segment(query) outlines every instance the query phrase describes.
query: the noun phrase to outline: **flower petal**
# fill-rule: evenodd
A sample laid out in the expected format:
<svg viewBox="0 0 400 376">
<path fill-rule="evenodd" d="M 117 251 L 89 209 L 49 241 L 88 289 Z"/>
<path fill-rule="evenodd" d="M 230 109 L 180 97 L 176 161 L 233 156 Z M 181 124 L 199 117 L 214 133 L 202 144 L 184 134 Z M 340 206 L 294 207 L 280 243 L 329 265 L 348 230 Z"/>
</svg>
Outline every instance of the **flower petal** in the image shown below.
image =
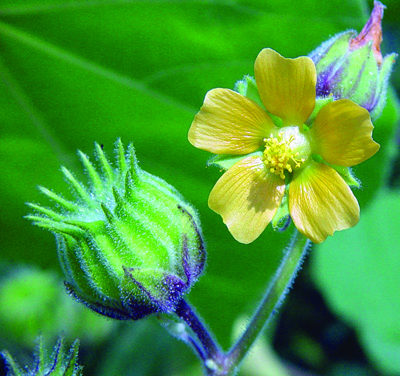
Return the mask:
<svg viewBox="0 0 400 376">
<path fill-rule="evenodd" d="M 310 116 L 315 106 L 316 86 L 316 69 L 312 60 L 307 57 L 301 57 L 294 59 L 286 59 L 272 49 L 263 49 L 259 54 L 255 63 L 255 76 L 260 96 L 266 109 L 273 114 L 283 119 L 283 125 L 302 125 Z"/>
<path fill-rule="evenodd" d="M 321 155 L 327 163 L 348 167 L 359 164 L 372 156 L 379 150 L 380 146 L 372 138 L 372 133 L 373 127 L 368 111 L 355 103 L 347 99 L 342 99 L 330 103 L 323 107 L 318 113 L 311 131 L 314 152 Z"/>
<path fill-rule="evenodd" d="M 263 139 L 268 136 L 274 124 L 268 114 L 259 105 L 247 98 L 229 89 L 213 89 L 207 93 L 204 103 L 200 111 L 195 117 L 189 131 L 189 140 L 192 145 L 201 149 L 217 154 L 232 154 L 237 155 L 250 153 L 258 149 L 263 143 Z"/>
<path fill-rule="evenodd" d="M 242 243 L 248 244 L 255 240 L 264 230 L 275 214 L 281 202 L 285 188 L 284 180 L 277 176 L 270 173 L 266 168 L 260 157 L 256 156 L 251 156 L 243 159 L 230 168 L 218 181 L 211 192 L 208 203 L 210 208 L 222 216 L 224 222 L 235 239 Z"/>
<path fill-rule="evenodd" d="M 305 235 L 315 243 L 320 243 L 324 241 L 328 235 L 332 235 L 334 231 L 338 231 L 353 227 L 358 223 L 359 217 L 359 206 L 357 201 L 350 188 L 335 170 L 327 165 L 314 162 L 302 170 L 296 171 L 289 188 L 289 211 L 295 225 L 299 231 Z"/>
</svg>

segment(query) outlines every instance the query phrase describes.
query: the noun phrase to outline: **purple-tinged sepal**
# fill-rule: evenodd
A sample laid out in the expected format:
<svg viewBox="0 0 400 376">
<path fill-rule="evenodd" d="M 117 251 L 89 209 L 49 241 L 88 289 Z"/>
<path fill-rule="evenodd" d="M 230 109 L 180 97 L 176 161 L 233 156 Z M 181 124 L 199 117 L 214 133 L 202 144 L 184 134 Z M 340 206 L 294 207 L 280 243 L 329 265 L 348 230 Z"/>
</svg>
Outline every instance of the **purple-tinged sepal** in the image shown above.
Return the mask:
<svg viewBox="0 0 400 376">
<path fill-rule="evenodd" d="M 79 341 L 75 340 L 68 353 L 65 350 L 65 342 L 63 338 L 59 339 L 50 358 L 47 356 L 45 347 L 43 337 L 38 337 L 37 344 L 37 348 L 35 354 L 35 363 L 33 369 L 28 369 L 28 367 L 21 367 L 6 350 L 0 354 L 4 357 L 6 364 L 7 376 L 77 376 L 81 376 L 83 367 L 78 364 L 78 359 Z"/>
<path fill-rule="evenodd" d="M 383 15 L 384 5 L 378 1 L 374 1 L 374 8 L 368 21 L 358 36 L 356 31 L 352 30 L 337 34 L 312 52 L 309 56 L 315 63 L 317 71 L 317 97 L 324 97 L 333 96 L 334 100 L 344 98 L 351 100 L 368 110 L 373 120 L 380 116 L 385 105 L 388 82 L 397 54 L 393 53 L 388 55 L 383 58 L 380 49 L 382 38 L 381 22 Z"/>
<path fill-rule="evenodd" d="M 126 151 L 119 140 L 116 149 L 117 159 L 115 167 L 109 162 L 100 146 L 96 144 L 95 156 L 100 166 L 100 173 L 85 154 L 79 153 L 89 179 L 87 187 L 78 181 L 66 168 L 61 169 L 75 196 L 75 200 L 69 200 L 45 188 L 40 188 L 43 193 L 59 206 L 55 209 L 46 208 L 35 204 L 28 204 L 35 210 L 35 214 L 28 216 L 35 224 L 53 232 L 56 236 L 59 258 L 67 279 L 66 286 L 69 293 L 94 311 L 111 318 L 122 320 L 131 319 L 136 320 L 154 313 L 172 313 L 183 296 L 197 280 L 204 268 L 205 252 L 200 223 L 196 212 L 174 188 L 161 179 L 139 168 L 132 144 Z"/>
</svg>

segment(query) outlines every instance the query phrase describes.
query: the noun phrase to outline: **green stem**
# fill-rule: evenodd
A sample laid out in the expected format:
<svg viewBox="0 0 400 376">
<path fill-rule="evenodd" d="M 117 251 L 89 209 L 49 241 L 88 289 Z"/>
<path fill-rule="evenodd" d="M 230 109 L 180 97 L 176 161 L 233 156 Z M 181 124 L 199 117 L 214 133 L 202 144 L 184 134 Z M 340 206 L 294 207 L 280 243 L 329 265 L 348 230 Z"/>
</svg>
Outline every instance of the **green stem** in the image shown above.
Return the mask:
<svg viewBox="0 0 400 376">
<path fill-rule="evenodd" d="M 272 318 L 283 301 L 292 283 L 296 276 L 311 242 L 303 235 L 299 233 L 296 228 L 290 244 L 278 269 L 272 281 L 267 290 L 266 294 L 247 328 L 235 345 L 231 349 L 228 353 L 222 353 L 219 347 L 215 342 L 199 318 L 186 302 L 182 299 L 179 304 L 175 314 L 181 318 L 191 329 L 198 339 L 201 346 L 195 346 L 203 362 L 205 369 L 205 374 L 209 376 L 228 376 L 235 375 L 240 363 L 246 355 L 248 351 L 262 331 Z"/>
<path fill-rule="evenodd" d="M 264 298 L 246 330 L 237 342 L 231 349 L 227 355 L 226 360 L 227 371 L 226 375 L 234 374 L 235 370 L 243 359 L 254 342 L 276 312 L 277 308 L 281 305 L 302 263 L 311 242 L 306 237 L 295 230 L 291 243 L 287 250 L 282 262 L 275 275 L 270 285 Z"/>
</svg>

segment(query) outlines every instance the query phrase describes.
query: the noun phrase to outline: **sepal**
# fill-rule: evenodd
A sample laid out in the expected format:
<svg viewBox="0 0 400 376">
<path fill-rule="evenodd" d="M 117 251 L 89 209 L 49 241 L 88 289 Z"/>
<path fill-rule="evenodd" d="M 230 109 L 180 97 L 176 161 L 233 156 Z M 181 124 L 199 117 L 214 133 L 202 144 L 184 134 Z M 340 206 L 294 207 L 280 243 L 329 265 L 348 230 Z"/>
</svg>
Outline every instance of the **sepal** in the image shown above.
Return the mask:
<svg viewBox="0 0 400 376">
<path fill-rule="evenodd" d="M 33 369 L 29 371 L 28 367 L 21 368 L 7 351 L 3 351 L 2 354 L 6 362 L 7 370 L 7 376 L 82 376 L 82 367 L 78 365 L 78 358 L 79 342 L 77 339 L 72 345 L 69 354 L 65 353 L 64 346 L 65 346 L 63 337 L 58 340 L 51 357 L 47 359 L 46 353 L 43 342 L 43 338 L 39 337 L 37 341 L 37 348 L 35 358 L 35 364 Z"/>
<path fill-rule="evenodd" d="M 288 187 L 286 187 L 281 203 L 275 215 L 271 221 L 271 224 L 274 230 L 282 231 L 286 230 L 286 229 L 290 223 L 289 201 L 288 198 Z"/>
<path fill-rule="evenodd" d="M 350 167 L 346 167 L 334 165 L 327 162 L 319 155 L 313 155 L 312 157 L 314 161 L 318 162 L 319 163 L 323 163 L 331 167 L 336 171 L 339 173 L 339 174 L 349 186 L 356 188 L 360 188 L 361 184 L 359 180 L 355 175 Z"/>
<path fill-rule="evenodd" d="M 282 119 L 270 113 L 266 110 L 264 105 L 259 94 L 259 93 L 255 78 L 249 75 L 245 75 L 242 80 L 236 82 L 234 90 L 240 94 L 252 100 L 253 101 L 266 111 L 273 121 L 276 126 L 281 127 L 282 125 Z"/>
<path fill-rule="evenodd" d="M 227 170 L 242 159 L 249 156 L 262 156 L 262 152 L 260 151 L 256 151 L 258 152 L 251 153 L 247 155 L 241 155 L 237 156 L 229 155 L 215 155 L 208 160 L 207 162 L 207 166 L 214 166 L 219 168 L 222 170 Z"/>
<path fill-rule="evenodd" d="M 237 81 L 235 85 L 234 90 L 236 91 L 240 94 L 250 99 L 256 103 L 261 107 L 264 108 L 257 86 L 255 79 L 251 76 L 249 75 L 245 75 L 242 80 Z"/>
</svg>

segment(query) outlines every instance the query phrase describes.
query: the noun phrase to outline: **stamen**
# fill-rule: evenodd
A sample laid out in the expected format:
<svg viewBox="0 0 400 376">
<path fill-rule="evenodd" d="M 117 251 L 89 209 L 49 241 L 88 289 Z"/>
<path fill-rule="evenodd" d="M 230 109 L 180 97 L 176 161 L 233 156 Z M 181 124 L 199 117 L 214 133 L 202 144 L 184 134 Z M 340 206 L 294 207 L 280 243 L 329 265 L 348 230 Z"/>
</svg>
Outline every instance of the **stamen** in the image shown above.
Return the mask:
<svg viewBox="0 0 400 376">
<path fill-rule="evenodd" d="M 292 173 L 294 169 L 301 167 L 305 160 L 304 158 L 298 158 L 300 152 L 293 152 L 290 145 L 295 138 L 293 134 L 285 140 L 280 133 L 277 137 L 271 134 L 269 138 L 264 138 L 265 148 L 263 155 L 263 162 L 272 174 L 279 175 L 282 179 L 286 179 L 285 171 Z"/>
</svg>

